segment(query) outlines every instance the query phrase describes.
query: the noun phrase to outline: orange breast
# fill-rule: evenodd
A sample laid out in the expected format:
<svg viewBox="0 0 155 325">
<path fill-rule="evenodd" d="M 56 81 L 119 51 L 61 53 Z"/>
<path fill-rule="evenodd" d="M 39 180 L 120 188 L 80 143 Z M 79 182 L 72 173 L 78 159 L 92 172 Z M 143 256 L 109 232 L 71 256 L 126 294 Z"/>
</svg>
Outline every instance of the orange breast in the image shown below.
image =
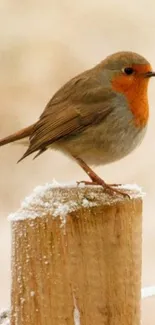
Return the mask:
<svg viewBox="0 0 155 325">
<path fill-rule="evenodd" d="M 145 78 L 143 73 L 137 73 L 134 75 L 128 76 L 124 75 L 120 75 L 115 78 L 112 82 L 112 85 L 114 90 L 124 94 L 125 95 L 129 105 L 129 107 L 133 115 L 136 126 L 143 127 L 146 125 L 149 117 L 149 112 L 148 97 L 147 93 L 148 85 L 149 78 Z M 151 67 L 147 65 L 142 67 L 144 73 L 146 68 L 146 71 L 150 71 Z"/>
</svg>

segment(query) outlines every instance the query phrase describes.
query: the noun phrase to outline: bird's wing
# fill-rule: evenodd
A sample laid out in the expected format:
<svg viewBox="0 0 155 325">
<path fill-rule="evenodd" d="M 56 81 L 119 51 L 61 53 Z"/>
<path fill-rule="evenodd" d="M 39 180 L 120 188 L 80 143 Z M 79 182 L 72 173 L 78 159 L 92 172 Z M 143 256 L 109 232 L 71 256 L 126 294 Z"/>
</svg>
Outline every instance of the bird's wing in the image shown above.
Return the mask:
<svg viewBox="0 0 155 325">
<path fill-rule="evenodd" d="M 81 132 L 86 129 L 90 125 L 97 124 L 107 116 L 111 112 L 112 108 L 110 104 L 113 100 L 115 96 L 115 93 L 101 85 L 98 80 L 89 76 L 89 75 L 82 75 L 71 80 L 57 92 L 47 105 L 39 120 L 35 125 L 31 134 L 30 140 L 30 144 L 28 149 L 20 160 L 34 152 L 39 151 L 39 154 L 43 152 L 53 143 L 63 138 L 75 135 L 79 132 Z"/>
</svg>

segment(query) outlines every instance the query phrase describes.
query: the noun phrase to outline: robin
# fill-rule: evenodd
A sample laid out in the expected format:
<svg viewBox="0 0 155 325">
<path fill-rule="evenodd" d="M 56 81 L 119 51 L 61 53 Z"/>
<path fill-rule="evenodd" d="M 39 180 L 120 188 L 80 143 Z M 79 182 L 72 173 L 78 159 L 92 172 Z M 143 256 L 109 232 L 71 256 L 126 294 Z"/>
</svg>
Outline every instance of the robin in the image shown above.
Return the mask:
<svg viewBox="0 0 155 325">
<path fill-rule="evenodd" d="M 0 140 L 0 146 L 25 138 L 29 138 L 29 145 L 27 150 L 19 161 L 31 154 L 37 152 L 35 158 L 50 148 L 59 150 L 75 159 L 90 178 L 92 182 L 84 182 L 85 184 L 100 185 L 107 191 L 121 193 L 121 191 L 109 185 L 92 170 L 88 165 L 103 165 L 111 163 L 120 159 L 126 156 L 136 148 L 142 141 L 146 132 L 149 118 L 149 108 L 147 91 L 149 78 L 155 75 L 150 64 L 146 59 L 137 53 L 129 52 L 119 52 L 109 56 L 94 67 L 73 78 L 56 92 L 45 108 L 42 114 L 37 122 L 5 138 Z"/>
</svg>

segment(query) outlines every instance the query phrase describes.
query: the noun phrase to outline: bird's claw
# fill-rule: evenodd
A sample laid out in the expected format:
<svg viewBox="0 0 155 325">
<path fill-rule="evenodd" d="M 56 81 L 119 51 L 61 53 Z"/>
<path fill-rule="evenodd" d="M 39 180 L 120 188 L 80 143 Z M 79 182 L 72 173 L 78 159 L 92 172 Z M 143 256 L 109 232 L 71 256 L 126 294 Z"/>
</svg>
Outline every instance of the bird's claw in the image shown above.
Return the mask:
<svg viewBox="0 0 155 325">
<path fill-rule="evenodd" d="M 117 189 L 113 187 L 120 186 L 120 184 L 114 184 L 110 185 L 105 183 L 103 180 L 99 180 L 99 182 L 95 181 L 77 181 L 78 186 L 79 185 L 81 184 L 95 186 L 95 185 L 99 185 L 103 187 L 104 191 L 111 195 L 114 195 L 115 193 L 124 196 L 122 197 L 126 197 L 130 199 L 131 198 L 129 194 L 118 189 Z"/>
</svg>

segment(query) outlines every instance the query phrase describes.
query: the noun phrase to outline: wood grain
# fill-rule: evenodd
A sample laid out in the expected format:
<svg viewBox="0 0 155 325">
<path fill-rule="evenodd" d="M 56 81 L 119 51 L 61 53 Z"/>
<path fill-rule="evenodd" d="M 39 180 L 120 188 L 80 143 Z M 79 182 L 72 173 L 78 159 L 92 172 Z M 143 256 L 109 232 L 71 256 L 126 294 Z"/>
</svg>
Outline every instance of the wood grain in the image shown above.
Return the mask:
<svg viewBox="0 0 155 325">
<path fill-rule="evenodd" d="M 78 207 L 75 211 L 68 213 L 66 217 L 66 224 L 62 225 L 61 217 L 51 217 L 50 212 L 33 219 L 18 220 L 12 221 L 12 296 L 11 325 L 140 325 L 141 274 L 141 267 L 142 201 L 140 196 L 133 196 L 130 200 L 123 198 L 115 200 L 104 194 L 104 200 L 101 188 L 78 188 L 61 188 L 53 189 L 52 195 L 62 197 L 62 203 L 65 198 L 76 200 Z M 95 207 L 83 207 L 80 200 L 90 197 L 99 198 Z"/>
</svg>

